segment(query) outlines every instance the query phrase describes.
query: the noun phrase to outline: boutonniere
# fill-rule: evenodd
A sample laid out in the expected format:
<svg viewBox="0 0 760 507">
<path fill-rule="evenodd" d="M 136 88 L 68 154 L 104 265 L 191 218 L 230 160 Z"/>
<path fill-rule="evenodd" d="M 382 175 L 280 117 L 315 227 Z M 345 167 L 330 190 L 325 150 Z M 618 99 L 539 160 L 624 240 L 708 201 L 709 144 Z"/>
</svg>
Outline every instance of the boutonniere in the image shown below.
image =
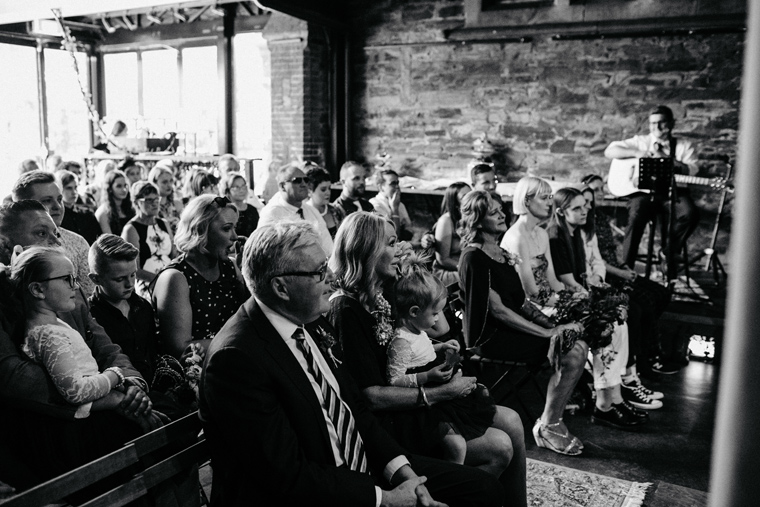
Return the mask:
<svg viewBox="0 0 760 507">
<path fill-rule="evenodd" d="M 396 332 L 391 314 L 391 307 L 387 300 L 379 293 L 375 299 L 375 309 L 372 314 L 376 322 L 374 329 L 377 342 L 382 346 L 386 346 L 395 338 Z"/>
<path fill-rule="evenodd" d="M 506 254 L 507 263 L 511 266 L 521 265 L 522 261 L 521 257 L 518 254 L 505 250 L 505 256 Z"/>
<path fill-rule="evenodd" d="M 319 347 L 333 363 L 334 367 L 338 367 L 342 362 L 333 355 L 332 347 L 337 344 L 337 339 L 330 333 L 321 326 L 317 326 L 316 332 L 318 340 L 317 341 Z"/>
</svg>

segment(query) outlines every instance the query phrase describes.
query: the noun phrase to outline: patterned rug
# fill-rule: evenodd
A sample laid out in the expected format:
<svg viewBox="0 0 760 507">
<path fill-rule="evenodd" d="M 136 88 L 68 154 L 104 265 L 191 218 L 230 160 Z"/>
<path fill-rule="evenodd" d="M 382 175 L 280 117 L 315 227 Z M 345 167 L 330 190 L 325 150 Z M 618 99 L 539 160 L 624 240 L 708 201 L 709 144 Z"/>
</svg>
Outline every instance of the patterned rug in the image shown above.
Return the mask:
<svg viewBox="0 0 760 507">
<path fill-rule="evenodd" d="M 528 505 L 532 507 L 630 507 L 641 506 L 647 490 L 652 483 L 637 483 L 595 474 L 529 459 L 527 459 L 527 481 Z"/>
</svg>

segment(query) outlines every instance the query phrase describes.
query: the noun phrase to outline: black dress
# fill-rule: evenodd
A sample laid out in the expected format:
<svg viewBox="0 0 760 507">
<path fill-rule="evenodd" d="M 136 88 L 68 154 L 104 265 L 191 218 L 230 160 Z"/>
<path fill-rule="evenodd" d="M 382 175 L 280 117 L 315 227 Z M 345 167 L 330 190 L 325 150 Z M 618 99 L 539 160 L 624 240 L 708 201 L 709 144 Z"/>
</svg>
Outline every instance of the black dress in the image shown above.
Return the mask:
<svg viewBox="0 0 760 507">
<path fill-rule="evenodd" d="M 508 327 L 493 317 L 489 311 L 489 290 L 493 289 L 499 296 L 504 306 L 520 315 L 525 296 L 520 279 L 514 267 L 507 262 L 497 262 L 478 248 L 466 247 L 460 257 L 459 269 L 461 296 L 465 302 L 464 323 L 463 329 L 466 342 L 469 347 L 479 346 L 484 356 L 492 358 L 533 363 L 539 363 L 546 359 L 550 343 L 549 339 L 531 335 Z"/>
<path fill-rule="evenodd" d="M 248 204 L 246 209 L 243 211 L 238 210 L 239 212 L 239 217 L 235 229 L 236 234 L 246 238 L 252 234 L 252 232 L 256 230 L 259 219 L 259 213 L 255 206 Z"/>
<path fill-rule="evenodd" d="M 385 428 L 403 446 L 413 453 L 434 457 L 441 456 L 441 439 L 446 432 L 442 422 L 453 424 L 455 430 L 468 440 L 482 436 L 492 422 L 496 407 L 484 387 L 480 388 L 465 399 L 439 403 L 427 408 L 423 407 L 401 410 L 378 410 L 373 413 Z M 387 386 L 386 376 L 387 348 L 379 344 L 375 337 L 375 318 L 354 298 L 342 295 L 333 297 L 328 317 L 335 330 L 342 349 L 343 363 L 352 375 L 361 390 L 375 386 Z M 454 418 L 453 404 L 461 401 L 472 408 L 477 402 L 478 410 L 470 414 L 462 414 Z"/>
</svg>

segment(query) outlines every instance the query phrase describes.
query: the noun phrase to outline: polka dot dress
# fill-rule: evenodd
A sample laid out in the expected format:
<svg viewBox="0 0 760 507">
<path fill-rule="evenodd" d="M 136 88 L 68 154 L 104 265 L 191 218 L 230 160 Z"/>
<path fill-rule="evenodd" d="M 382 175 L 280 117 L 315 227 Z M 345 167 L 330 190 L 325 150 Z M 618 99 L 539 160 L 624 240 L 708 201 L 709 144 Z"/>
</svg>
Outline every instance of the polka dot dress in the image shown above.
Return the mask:
<svg viewBox="0 0 760 507">
<path fill-rule="evenodd" d="M 238 309 L 248 296 L 247 290 L 242 283 L 238 281 L 234 266 L 230 260 L 220 261 L 220 277 L 214 281 L 208 281 L 189 265 L 184 258 L 172 266 L 179 271 L 186 277 L 190 292 L 190 301 L 192 309 L 192 340 L 212 338 Z"/>
</svg>

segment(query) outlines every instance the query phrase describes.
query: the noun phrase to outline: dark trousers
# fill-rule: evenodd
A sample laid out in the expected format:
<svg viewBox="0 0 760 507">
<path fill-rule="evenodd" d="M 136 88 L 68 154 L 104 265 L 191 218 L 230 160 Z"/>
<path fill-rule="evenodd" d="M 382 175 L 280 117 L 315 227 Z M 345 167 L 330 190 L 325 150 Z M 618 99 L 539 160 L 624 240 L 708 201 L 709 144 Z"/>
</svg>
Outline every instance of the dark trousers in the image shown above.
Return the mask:
<svg viewBox="0 0 760 507">
<path fill-rule="evenodd" d="M 643 235 L 644 230 L 648 222 L 655 217 L 660 218 L 662 250 L 667 252 L 668 243 L 668 230 L 670 207 L 670 201 L 659 197 L 653 197 L 648 194 L 638 193 L 632 195 L 628 202 L 628 224 L 625 234 L 623 245 L 623 256 L 625 264 L 633 268 L 637 257 L 639 244 Z M 675 219 L 673 224 L 672 239 L 673 253 L 676 254 L 681 251 L 685 242 L 697 226 L 699 221 L 698 209 L 695 205 L 687 189 L 678 189 L 675 205 Z M 651 235 L 655 231 L 650 231 Z"/>
<path fill-rule="evenodd" d="M 495 476 L 481 470 L 474 468 L 416 455 L 408 455 L 410 465 L 417 475 L 427 477 L 426 486 L 433 499 L 451 506 L 495 506 L 507 506 L 515 505 L 514 499 L 508 491 L 506 495 L 503 488 Z"/>
</svg>

